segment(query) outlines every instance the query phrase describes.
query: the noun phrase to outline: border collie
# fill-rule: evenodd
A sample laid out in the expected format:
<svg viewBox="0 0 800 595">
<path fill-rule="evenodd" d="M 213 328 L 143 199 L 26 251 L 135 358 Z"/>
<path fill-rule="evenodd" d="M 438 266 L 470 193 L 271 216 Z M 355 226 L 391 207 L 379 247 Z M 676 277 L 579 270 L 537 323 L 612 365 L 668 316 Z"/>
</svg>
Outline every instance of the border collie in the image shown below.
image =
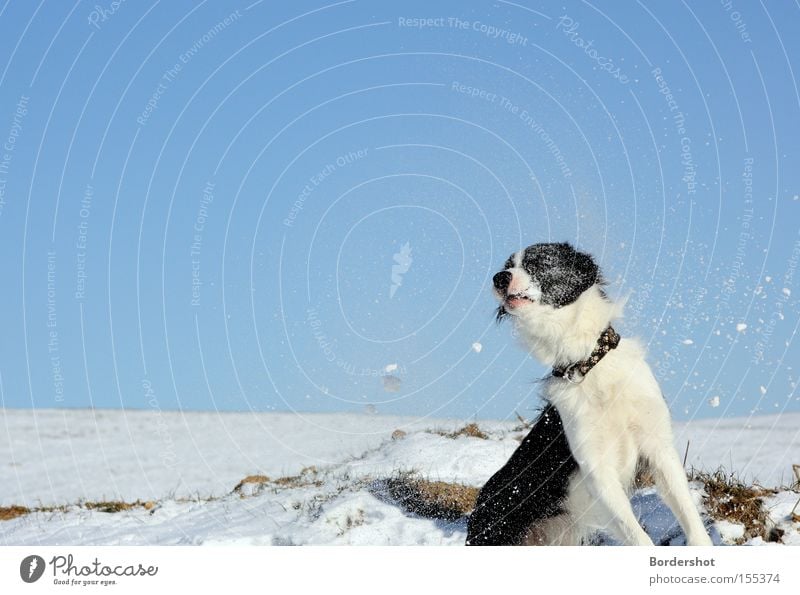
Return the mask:
<svg viewBox="0 0 800 595">
<path fill-rule="evenodd" d="M 467 545 L 579 545 L 587 542 L 597 530 L 604 530 L 624 545 L 654 545 L 639 524 L 628 498 L 638 465 L 645 465 L 654 476 L 657 489 L 678 520 L 685 533 L 688 545 L 712 545 L 689 490 L 686 475 L 675 449 L 668 409 L 638 340 L 620 337 L 610 324 L 622 314 L 622 304 L 612 302 L 604 293 L 601 273 L 590 255 L 577 251 L 567 243 L 534 244 L 512 255 L 492 280 L 498 301 L 497 320 L 511 318 L 523 343 L 536 358 L 554 369 L 543 381 L 545 408 L 511 459 L 483 486 L 468 524 Z"/>
</svg>

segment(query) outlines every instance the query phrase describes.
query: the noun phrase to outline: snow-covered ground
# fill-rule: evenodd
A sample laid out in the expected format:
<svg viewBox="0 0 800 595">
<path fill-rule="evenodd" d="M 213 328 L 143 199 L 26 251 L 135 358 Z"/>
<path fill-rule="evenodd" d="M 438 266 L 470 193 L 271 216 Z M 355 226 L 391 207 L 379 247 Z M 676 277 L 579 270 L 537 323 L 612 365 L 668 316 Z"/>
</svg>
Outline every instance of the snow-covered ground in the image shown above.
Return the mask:
<svg viewBox="0 0 800 595">
<path fill-rule="evenodd" d="M 479 426 L 490 439 L 440 435 L 464 426 L 465 421 L 349 414 L 237 413 L 61 410 L 55 411 L 0 410 L 0 506 L 42 507 L 68 505 L 67 511 L 36 512 L 0 523 L 0 544 L 464 544 L 464 520 L 451 523 L 415 517 L 376 489 L 376 481 L 408 470 L 428 479 L 480 486 L 501 466 L 518 445 L 518 422 L 481 422 Z M 792 482 L 791 464 L 800 462 L 800 413 L 743 419 L 703 420 L 676 424 L 676 446 L 682 456 L 689 440 L 688 466 L 712 471 L 721 466 L 747 480 L 771 487 Z M 674 521 L 651 490 L 642 490 L 633 498 L 646 529 L 659 538 Z M 800 543 L 798 525 L 787 520 L 798 495 L 784 490 L 766 502 L 775 523 L 785 530 L 784 543 Z M 296 475 L 309 466 L 315 468 L 288 485 L 254 483 L 247 497 L 231 491 L 243 477 L 260 474 L 274 479 Z M 152 506 L 113 513 L 85 509 L 80 501 L 153 501 Z M 717 542 L 733 540 L 740 528 L 721 523 L 713 530 Z M 694 487 L 699 502 L 702 496 L 699 484 Z"/>
</svg>

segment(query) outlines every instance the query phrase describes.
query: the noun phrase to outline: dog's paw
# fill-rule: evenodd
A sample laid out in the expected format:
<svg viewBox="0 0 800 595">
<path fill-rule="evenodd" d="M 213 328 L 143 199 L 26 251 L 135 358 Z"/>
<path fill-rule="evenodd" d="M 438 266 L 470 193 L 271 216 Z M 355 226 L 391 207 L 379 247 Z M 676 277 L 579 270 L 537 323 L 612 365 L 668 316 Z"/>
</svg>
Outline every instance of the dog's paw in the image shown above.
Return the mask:
<svg viewBox="0 0 800 595">
<path fill-rule="evenodd" d="M 687 546 L 713 546 L 713 542 L 707 533 L 703 532 L 702 534 L 698 535 L 691 536 L 687 538 Z"/>
</svg>

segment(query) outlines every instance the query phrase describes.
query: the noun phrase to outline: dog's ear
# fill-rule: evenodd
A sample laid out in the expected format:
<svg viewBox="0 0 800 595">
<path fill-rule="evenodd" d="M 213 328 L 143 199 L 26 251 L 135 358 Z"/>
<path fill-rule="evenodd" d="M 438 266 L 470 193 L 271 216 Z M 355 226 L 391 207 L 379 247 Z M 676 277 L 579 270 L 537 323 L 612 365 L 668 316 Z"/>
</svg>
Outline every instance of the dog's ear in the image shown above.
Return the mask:
<svg viewBox="0 0 800 595">
<path fill-rule="evenodd" d="M 591 255 L 574 250 L 574 264 L 572 268 L 578 285 L 582 287 L 581 291 L 587 289 L 599 281 L 600 277 L 600 272 L 598 267 Z"/>
</svg>

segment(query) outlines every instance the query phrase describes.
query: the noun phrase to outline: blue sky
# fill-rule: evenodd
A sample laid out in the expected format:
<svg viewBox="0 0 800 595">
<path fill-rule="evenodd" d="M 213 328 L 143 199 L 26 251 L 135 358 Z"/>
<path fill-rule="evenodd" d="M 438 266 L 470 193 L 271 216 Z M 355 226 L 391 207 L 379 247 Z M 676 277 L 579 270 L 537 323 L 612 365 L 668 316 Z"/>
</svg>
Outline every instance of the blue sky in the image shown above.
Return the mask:
<svg viewBox="0 0 800 595">
<path fill-rule="evenodd" d="M 494 326 L 490 278 L 509 254 L 530 242 L 568 240 L 597 256 L 614 296 L 630 296 L 622 334 L 641 336 L 675 418 L 710 417 L 800 411 L 796 382 L 800 241 L 800 97 L 797 84 L 800 8 L 789 3 L 702 2 L 544 3 L 478 2 L 97 2 L 6 2 L 0 10 L 0 238 L 3 290 L 0 294 L 0 376 L 5 407 L 106 407 L 264 411 L 348 411 L 487 418 L 530 416 L 538 404 L 535 380 L 546 372 L 513 342 L 508 325 Z"/>
</svg>

